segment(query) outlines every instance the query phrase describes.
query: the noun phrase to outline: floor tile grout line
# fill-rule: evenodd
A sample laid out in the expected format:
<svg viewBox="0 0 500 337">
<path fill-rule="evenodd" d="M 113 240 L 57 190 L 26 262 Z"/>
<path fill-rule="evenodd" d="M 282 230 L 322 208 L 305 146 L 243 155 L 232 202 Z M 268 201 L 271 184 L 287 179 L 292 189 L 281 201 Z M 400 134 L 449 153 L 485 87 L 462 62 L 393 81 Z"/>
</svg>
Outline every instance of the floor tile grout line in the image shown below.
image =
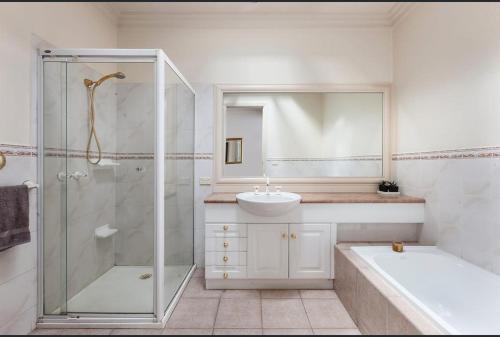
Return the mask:
<svg viewBox="0 0 500 337">
<path fill-rule="evenodd" d="M 261 323 L 262 335 L 264 334 L 263 329 L 264 329 L 263 318 L 263 304 L 262 293 L 261 289 L 258 290 L 259 296 L 260 305 L 261 309 L 261 313 L 260 317 L 261 319 Z"/>
<path fill-rule="evenodd" d="M 214 331 L 217 318 L 219 313 L 221 300 L 222 300 L 222 292 L 218 300 L 218 303 L 216 313 L 214 319 L 212 327 L 212 336 L 214 332 Z"/>
<path fill-rule="evenodd" d="M 302 305 L 308 321 L 309 325 L 310 328 L 312 333 L 314 334 L 314 331 L 308 314 L 304 303 L 302 298 L 300 298 Z"/>
</svg>

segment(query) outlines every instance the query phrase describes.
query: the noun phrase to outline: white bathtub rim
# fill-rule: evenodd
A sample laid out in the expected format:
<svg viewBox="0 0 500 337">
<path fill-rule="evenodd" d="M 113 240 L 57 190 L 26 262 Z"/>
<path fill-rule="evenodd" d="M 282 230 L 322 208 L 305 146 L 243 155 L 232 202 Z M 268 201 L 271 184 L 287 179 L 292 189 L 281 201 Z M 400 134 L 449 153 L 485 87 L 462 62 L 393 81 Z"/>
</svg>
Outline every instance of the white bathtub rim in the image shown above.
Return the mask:
<svg viewBox="0 0 500 337">
<path fill-rule="evenodd" d="M 416 297 L 413 295 L 395 279 L 387 273 L 374 261 L 372 256 L 368 257 L 362 255 L 362 251 L 366 249 L 371 249 L 378 248 L 376 249 L 386 248 L 387 252 L 392 251 L 390 246 L 354 246 L 350 248 L 354 253 L 364 261 L 381 276 L 404 297 L 408 299 L 426 317 L 436 324 L 436 327 L 442 332 L 446 334 L 462 334 L 431 310 Z M 457 257 L 441 250 L 435 246 L 411 246 L 404 248 L 410 251 L 422 250 L 423 251 L 431 249 L 439 250 L 439 252 L 457 258 Z"/>
</svg>

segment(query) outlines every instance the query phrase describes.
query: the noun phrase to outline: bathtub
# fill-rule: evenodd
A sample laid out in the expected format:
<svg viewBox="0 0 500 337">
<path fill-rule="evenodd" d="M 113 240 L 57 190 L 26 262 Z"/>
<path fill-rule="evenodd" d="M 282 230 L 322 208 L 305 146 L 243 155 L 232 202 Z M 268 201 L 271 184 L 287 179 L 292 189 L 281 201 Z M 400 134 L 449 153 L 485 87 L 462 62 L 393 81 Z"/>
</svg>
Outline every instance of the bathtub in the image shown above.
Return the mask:
<svg viewBox="0 0 500 337">
<path fill-rule="evenodd" d="M 404 253 L 395 253 L 389 246 L 361 246 L 350 248 L 372 267 L 431 319 L 446 333 L 453 334 L 500 334 L 500 277 L 439 249 L 433 246 L 406 246 Z"/>
</svg>

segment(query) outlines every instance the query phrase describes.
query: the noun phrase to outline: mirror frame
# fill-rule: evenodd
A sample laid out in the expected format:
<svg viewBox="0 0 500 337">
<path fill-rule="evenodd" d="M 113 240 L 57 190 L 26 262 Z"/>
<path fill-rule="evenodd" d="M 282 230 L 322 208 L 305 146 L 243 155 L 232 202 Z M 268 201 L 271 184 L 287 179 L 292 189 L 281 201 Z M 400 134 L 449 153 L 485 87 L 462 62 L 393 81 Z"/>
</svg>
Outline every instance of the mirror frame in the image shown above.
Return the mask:
<svg viewBox="0 0 500 337">
<path fill-rule="evenodd" d="M 215 85 L 215 115 L 213 171 L 214 173 L 213 192 L 237 192 L 253 190 L 253 186 L 265 184 L 265 177 L 223 177 L 223 164 L 225 156 L 225 109 L 223 95 L 227 93 L 248 93 L 267 92 L 271 93 L 284 92 L 312 92 L 316 93 L 345 92 L 368 93 L 379 92 L 383 94 L 382 164 L 382 176 L 376 177 L 270 177 L 272 185 L 281 185 L 284 190 L 298 192 L 375 192 L 379 183 L 383 180 L 389 180 L 391 167 L 390 92 L 390 84 L 342 85 L 227 85 Z"/>
</svg>

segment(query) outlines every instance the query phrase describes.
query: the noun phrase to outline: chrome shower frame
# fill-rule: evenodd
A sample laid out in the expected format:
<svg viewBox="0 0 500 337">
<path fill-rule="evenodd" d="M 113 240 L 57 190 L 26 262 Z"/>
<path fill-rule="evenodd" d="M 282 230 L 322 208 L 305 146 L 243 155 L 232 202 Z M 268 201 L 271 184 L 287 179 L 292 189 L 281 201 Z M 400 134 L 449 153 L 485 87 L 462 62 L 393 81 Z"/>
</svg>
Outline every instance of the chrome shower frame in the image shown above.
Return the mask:
<svg viewBox="0 0 500 337">
<path fill-rule="evenodd" d="M 164 127 L 166 99 L 164 94 L 166 85 L 166 77 L 165 72 L 166 66 L 170 67 L 182 81 L 191 91 L 195 95 L 193 88 L 163 51 L 159 49 L 54 49 L 39 51 L 37 89 L 38 96 L 37 103 L 37 176 L 40 186 L 38 190 L 37 239 L 37 278 L 37 318 L 37 328 L 160 328 L 164 327 L 196 267 L 194 263 L 172 301 L 167 305 L 163 296 L 164 276 L 164 253 L 165 249 L 164 234 L 164 167 L 165 149 L 164 140 L 166 136 Z M 153 294 L 153 314 L 104 314 L 72 313 L 65 315 L 45 315 L 43 311 L 44 306 L 43 285 L 44 266 L 43 259 L 43 182 L 43 161 L 44 157 L 43 132 L 43 63 L 52 61 L 81 62 L 95 63 L 104 62 L 130 62 L 155 63 L 155 127 L 154 172 L 154 254 L 153 273 L 154 277 Z"/>
</svg>

